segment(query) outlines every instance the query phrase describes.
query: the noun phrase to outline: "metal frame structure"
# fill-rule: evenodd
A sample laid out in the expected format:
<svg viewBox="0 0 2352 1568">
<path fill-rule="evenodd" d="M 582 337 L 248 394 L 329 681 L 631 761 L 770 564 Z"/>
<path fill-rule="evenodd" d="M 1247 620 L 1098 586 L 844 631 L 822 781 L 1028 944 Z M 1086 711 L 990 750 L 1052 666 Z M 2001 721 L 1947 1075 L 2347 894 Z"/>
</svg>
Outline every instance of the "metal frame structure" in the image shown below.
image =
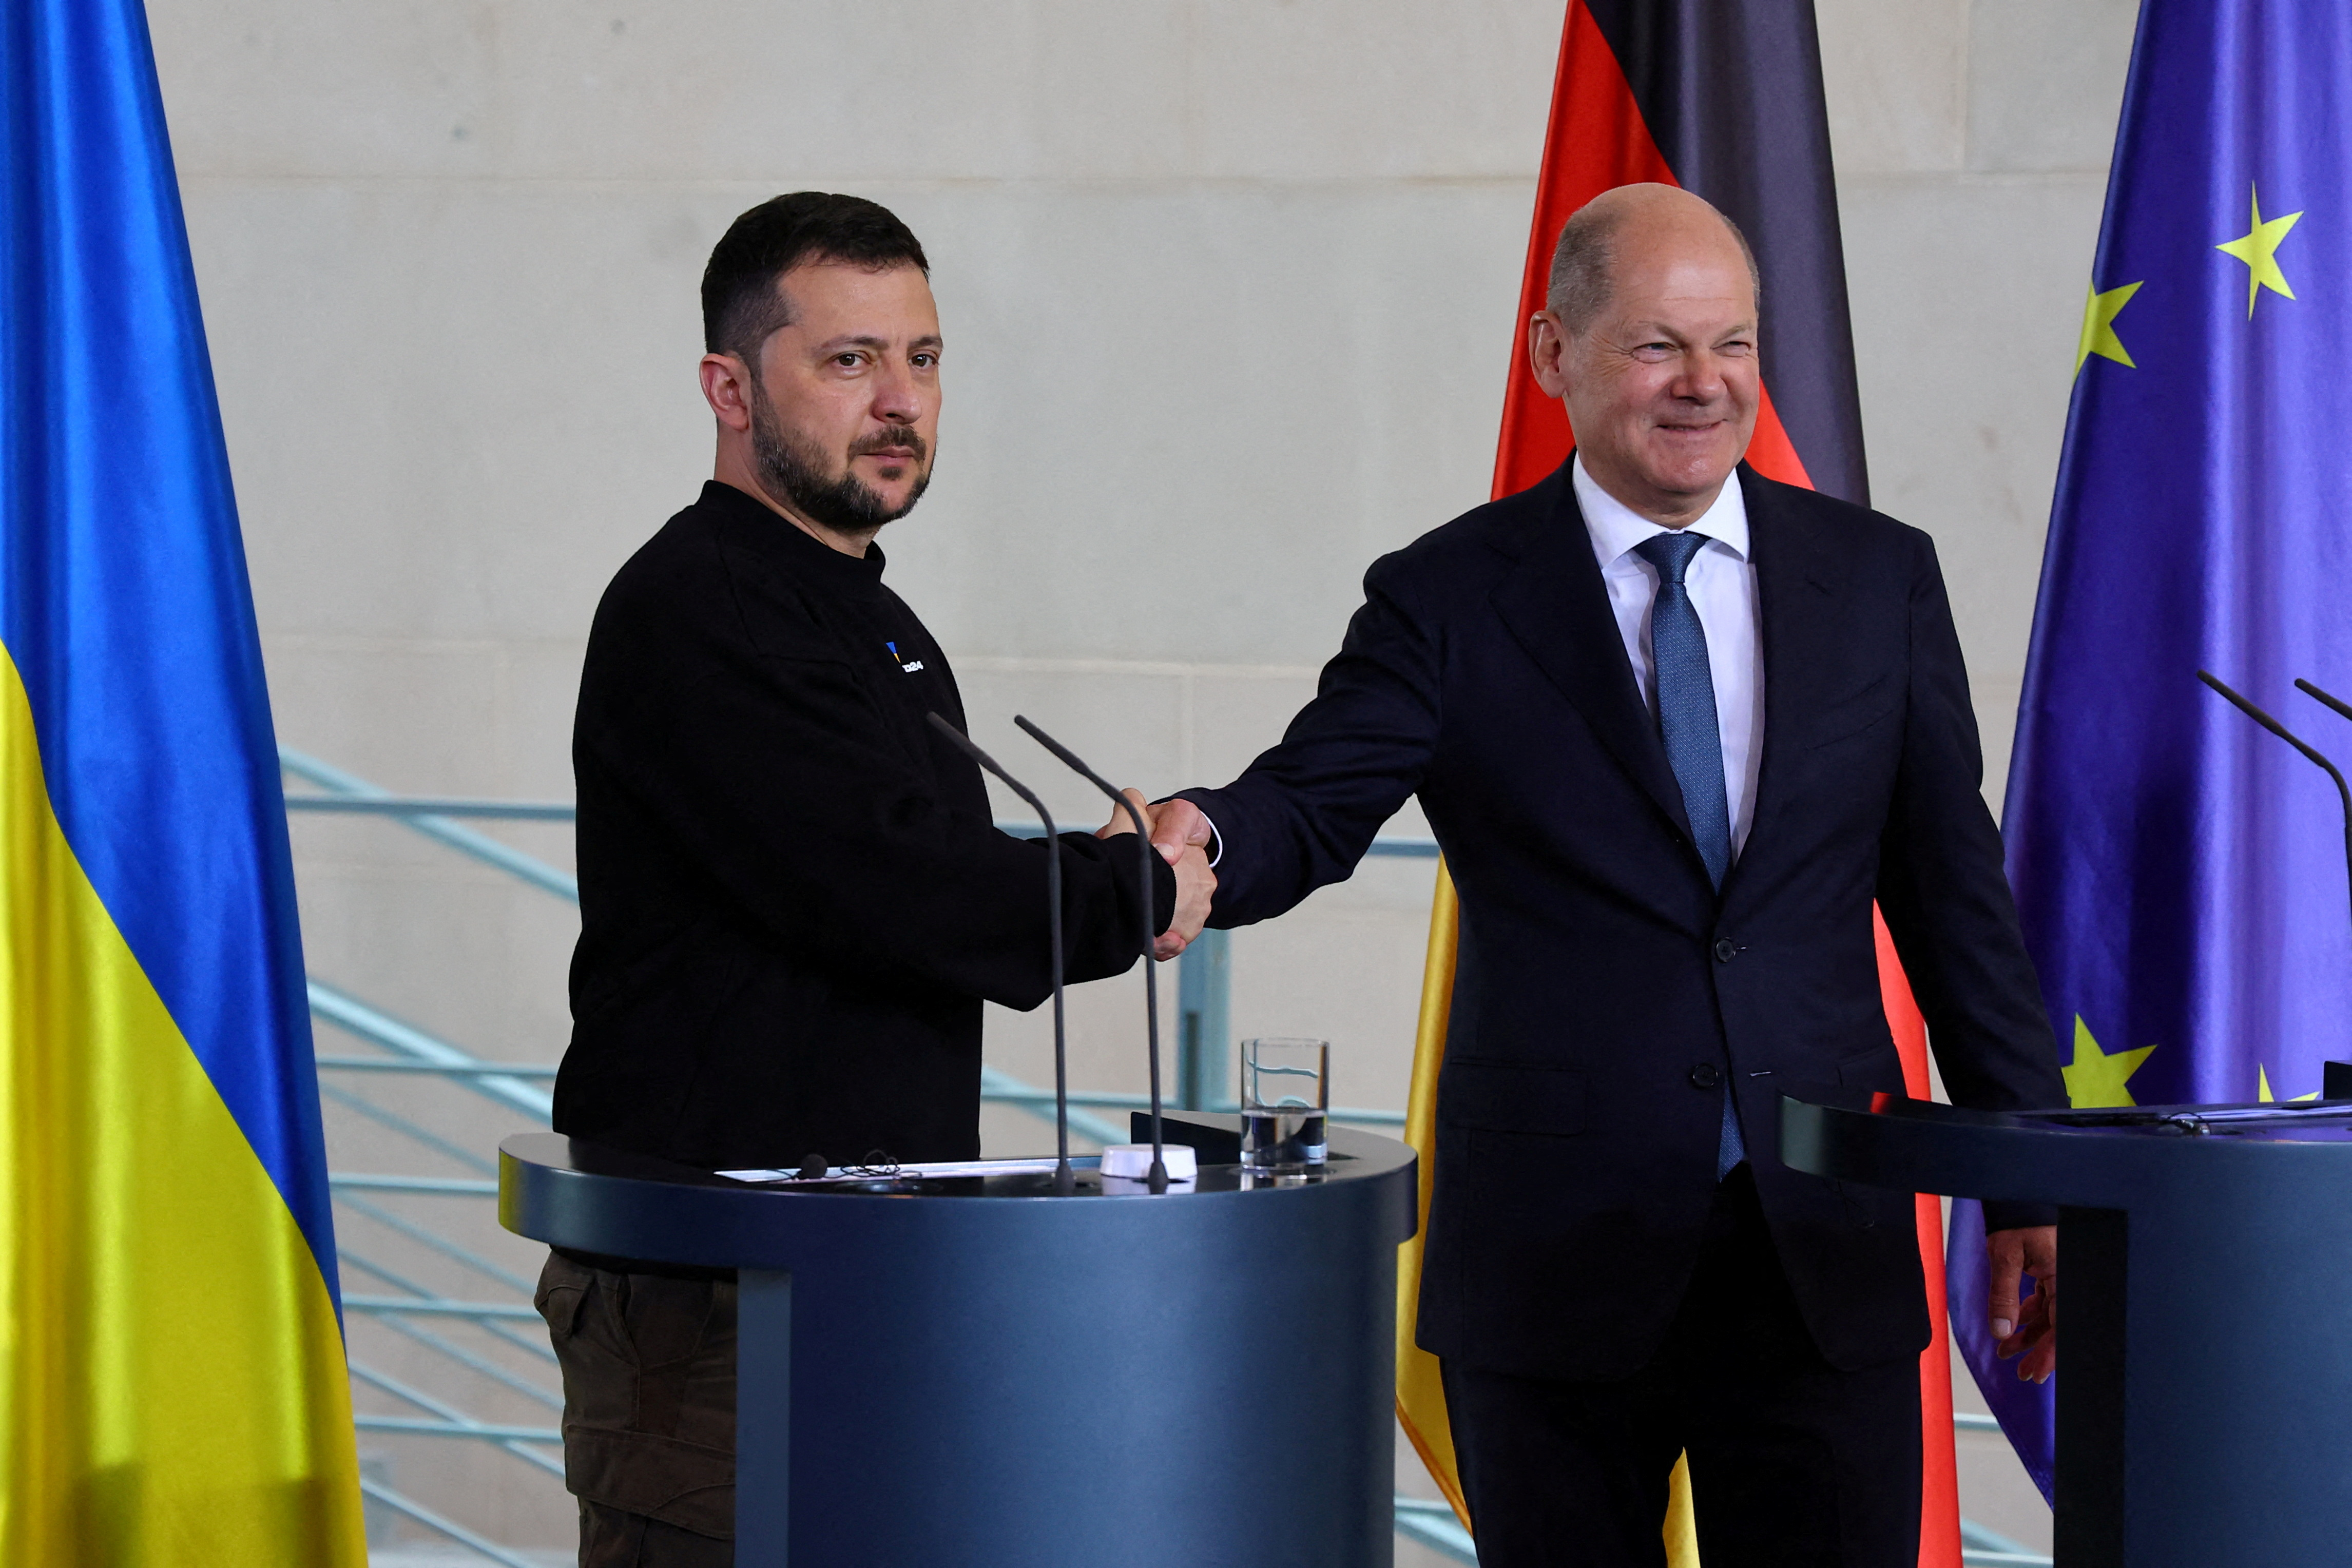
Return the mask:
<svg viewBox="0 0 2352 1568">
<path fill-rule="evenodd" d="M 561 1388 L 523 1375 L 450 1337 L 449 1328 L 465 1327 L 551 1371 L 553 1359 L 531 1301 L 534 1282 L 377 1199 L 384 1195 L 481 1200 L 497 1195 L 494 1158 L 371 1098 L 366 1086 L 422 1075 L 488 1100 L 537 1125 L 549 1122 L 554 1066 L 488 1061 L 314 977 L 308 990 L 313 1017 L 377 1049 L 379 1055 L 318 1054 L 323 1098 L 476 1175 L 458 1176 L 331 1170 L 329 1180 L 335 1203 L 352 1216 L 387 1228 L 498 1289 L 483 1300 L 452 1298 L 339 1239 L 339 1267 L 346 1285 L 362 1277 L 384 1289 L 344 1293 L 343 1307 L 437 1355 L 454 1370 L 489 1381 L 559 1416 Z M 576 906 L 577 879 L 465 824 L 467 821 L 572 822 L 571 803 L 400 795 L 297 750 L 280 748 L 283 771 L 315 789 L 287 793 L 289 812 L 381 817 Z M 1229 933 L 1207 931 L 1179 961 L 1175 1103 L 1183 1109 L 1235 1110 L 1224 1082 L 1231 973 Z M 353 1357 L 352 1383 L 417 1410 L 417 1416 L 356 1415 L 359 1431 L 485 1444 L 562 1483 L 561 1435 L 556 1427 L 482 1421 L 441 1392 L 418 1386 Z M 372 1502 L 505 1568 L 540 1568 L 530 1559 L 378 1479 L 363 1479 L 362 1490 Z M 1475 1563 L 1471 1539 L 1444 1501 L 1396 1497 L 1396 1533 L 1458 1563 Z M 1071 1131 L 1098 1143 L 1126 1142 L 1126 1127 L 1093 1112 L 1141 1110 L 1149 1102 L 1142 1093 L 1072 1091 Z M 1965 1563 L 1975 1568 L 2048 1568 L 2051 1561 L 1964 1521 Z M 1054 1092 L 983 1067 L 982 1099 L 1053 1119 Z M 1438 848 L 1431 838 L 1388 837 L 1372 844 L 1371 855 L 1434 860 Z M 1402 1128 L 1402 1110 L 1335 1109 L 1333 1119 L 1370 1128 Z M 1958 1415 L 1959 1430 L 1998 1429 L 1990 1416 Z M 1009 821 L 999 826 L 1020 836 L 1039 836 L 1040 826 Z"/>
</svg>

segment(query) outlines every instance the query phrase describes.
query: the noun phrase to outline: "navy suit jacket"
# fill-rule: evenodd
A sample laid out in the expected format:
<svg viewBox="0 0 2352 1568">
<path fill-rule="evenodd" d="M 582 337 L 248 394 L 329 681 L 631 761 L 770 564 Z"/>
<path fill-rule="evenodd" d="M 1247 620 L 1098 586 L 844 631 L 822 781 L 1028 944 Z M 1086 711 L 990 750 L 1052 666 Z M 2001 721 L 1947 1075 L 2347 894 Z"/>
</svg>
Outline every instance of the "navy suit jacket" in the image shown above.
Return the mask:
<svg viewBox="0 0 2352 1568">
<path fill-rule="evenodd" d="M 1736 1093 L 1764 1211 L 1807 1325 L 1832 1364 L 1854 1368 L 1917 1354 L 1929 1341 L 1910 1197 L 1800 1175 L 1776 1159 L 1779 1092 L 1815 1084 L 1902 1092 L 1904 1077 L 1881 1007 L 1871 905 L 1882 907 L 1928 1024 L 1943 1081 L 1958 1104 L 2000 1110 L 2064 1104 L 2055 1047 L 2002 871 L 1960 651 L 1931 540 L 1890 517 L 1741 470 L 1760 601 L 1765 716 L 1752 828 L 1719 894 L 1708 882 L 1654 718 L 1639 693 L 1565 466 L 1536 486 L 1472 511 L 1372 565 L 1344 644 L 1281 742 L 1224 789 L 1185 791 L 1213 817 L 1223 840 L 1213 925 L 1270 918 L 1351 872 L 1378 829 L 1418 793 L 1461 896 L 1461 940 L 1444 1063 L 1418 1335 L 1423 1348 L 1470 1365 L 1524 1375 L 1609 1379 L 1638 1369 L 1660 1343 L 1694 1267 L 1714 1193 L 1722 1094 Z M 2011 1206 L 1992 1224 L 2045 1223 L 2055 1215 Z"/>
</svg>

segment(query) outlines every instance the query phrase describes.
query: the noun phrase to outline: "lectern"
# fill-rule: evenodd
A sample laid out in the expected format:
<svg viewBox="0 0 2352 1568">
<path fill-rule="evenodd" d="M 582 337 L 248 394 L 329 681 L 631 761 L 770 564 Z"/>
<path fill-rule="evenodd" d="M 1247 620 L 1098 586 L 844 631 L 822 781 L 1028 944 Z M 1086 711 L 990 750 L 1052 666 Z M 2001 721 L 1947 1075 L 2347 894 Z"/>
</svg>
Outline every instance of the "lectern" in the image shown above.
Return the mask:
<svg viewBox="0 0 2352 1568">
<path fill-rule="evenodd" d="M 2213 1564 L 2342 1562 L 2352 1556 L 2352 1104 L 2163 1107 L 2004 1116 L 1878 1095 L 1847 1102 L 1782 1101 L 1781 1157 L 1800 1171 L 1901 1190 L 2056 1203 L 2061 1207 L 2055 1552 L 2060 1568 L 2210 1568 Z"/>
<path fill-rule="evenodd" d="M 1402 1143 L 1339 1130 L 1324 1175 L 1266 1178 L 1204 1161 L 1198 1180 L 1160 1195 L 1083 1171 L 1076 1195 L 1055 1197 L 1050 1170 L 951 1179 L 876 1179 L 820 1186 L 754 1185 L 545 1133 L 509 1138 L 500 1149 L 500 1220 L 520 1235 L 593 1253 L 740 1270 L 737 1561 L 746 1568 L 1098 1568 L 1253 1563 L 1390 1564 L 1393 1552 L 1391 1407 L 1396 1249 L 1415 1225 L 1415 1157 Z"/>
</svg>

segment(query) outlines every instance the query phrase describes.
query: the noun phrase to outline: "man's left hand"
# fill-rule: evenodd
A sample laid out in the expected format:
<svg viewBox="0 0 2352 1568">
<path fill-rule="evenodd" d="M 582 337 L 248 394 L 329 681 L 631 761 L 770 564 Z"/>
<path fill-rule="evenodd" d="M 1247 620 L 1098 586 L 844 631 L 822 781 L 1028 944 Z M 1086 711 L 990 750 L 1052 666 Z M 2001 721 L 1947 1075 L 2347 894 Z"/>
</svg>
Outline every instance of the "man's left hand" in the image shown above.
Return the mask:
<svg viewBox="0 0 2352 1568">
<path fill-rule="evenodd" d="M 1994 1231 L 1986 1239 L 1990 1267 L 1987 1311 L 2000 1358 L 2019 1357 L 2017 1373 L 2021 1381 L 2045 1382 L 2055 1369 L 2057 1330 L 2055 1295 L 2057 1227 L 2049 1226 Z M 2032 1278 L 2034 1292 L 2020 1302 L 2023 1277 Z"/>
</svg>

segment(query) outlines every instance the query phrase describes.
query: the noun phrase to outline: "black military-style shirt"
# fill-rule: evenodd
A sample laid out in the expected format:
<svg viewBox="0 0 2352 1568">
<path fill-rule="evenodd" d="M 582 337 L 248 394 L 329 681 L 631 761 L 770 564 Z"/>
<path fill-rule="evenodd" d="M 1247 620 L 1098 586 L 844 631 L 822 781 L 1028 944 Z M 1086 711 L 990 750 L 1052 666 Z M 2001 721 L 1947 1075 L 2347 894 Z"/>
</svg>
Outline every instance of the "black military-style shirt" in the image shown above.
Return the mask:
<svg viewBox="0 0 2352 1568">
<path fill-rule="evenodd" d="M 555 1086 L 555 1130 L 709 1169 L 795 1165 L 813 1152 L 840 1165 L 881 1150 L 902 1161 L 976 1157 L 983 998 L 1026 1009 L 1050 994 L 1045 845 L 996 831 L 980 769 L 924 722 L 930 710 L 963 727 L 961 703 L 946 657 L 911 610 L 884 584 L 881 549 L 855 559 L 825 546 L 744 493 L 713 481 L 623 568 L 602 599 L 589 640 L 573 738 L 583 932 L 571 969 L 573 1034 Z M 1137 859 L 1080 832 L 1064 835 L 1066 975 L 1074 981 L 1120 973 L 1136 960 Z M 1154 929 L 1165 928 L 1173 907 L 1173 874 L 1154 860 Z"/>
</svg>

